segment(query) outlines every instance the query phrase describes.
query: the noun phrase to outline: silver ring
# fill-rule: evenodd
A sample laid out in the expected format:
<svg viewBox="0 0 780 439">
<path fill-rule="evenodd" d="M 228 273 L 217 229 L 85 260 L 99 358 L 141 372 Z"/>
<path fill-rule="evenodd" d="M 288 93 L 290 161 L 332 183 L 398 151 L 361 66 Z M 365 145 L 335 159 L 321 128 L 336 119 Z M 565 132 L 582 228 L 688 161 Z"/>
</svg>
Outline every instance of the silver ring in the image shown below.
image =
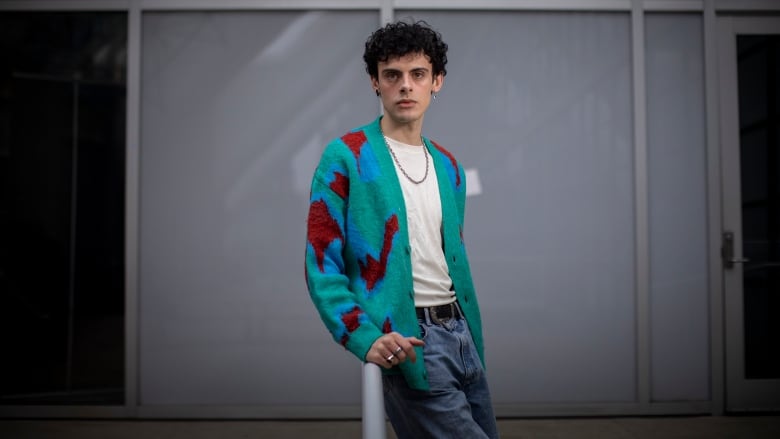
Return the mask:
<svg viewBox="0 0 780 439">
<path fill-rule="evenodd" d="M 396 355 L 393 354 L 389 355 L 386 359 L 386 360 L 388 363 L 392 363 L 392 362 L 395 357 L 395 356 Z"/>
<path fill-rule="evenodd" d="M 398 346 L 396 350 L 392 353 L 395 355 L 401 352 L 403 349 L 402 347 Z"/>
</svg>

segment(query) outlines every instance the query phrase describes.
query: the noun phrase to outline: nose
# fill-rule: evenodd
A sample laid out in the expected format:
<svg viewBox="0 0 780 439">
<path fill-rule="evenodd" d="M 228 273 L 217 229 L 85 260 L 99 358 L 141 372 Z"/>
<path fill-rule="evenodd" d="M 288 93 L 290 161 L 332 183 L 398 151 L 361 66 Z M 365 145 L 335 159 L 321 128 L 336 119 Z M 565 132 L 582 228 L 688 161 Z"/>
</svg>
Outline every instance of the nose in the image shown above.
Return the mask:
<svg viewBox="0 0 780 439">
<path fill-rule="evenodd" d="M 400 91 L 403 92 L 410 92 L 412 89 L 412 83 L 410 75 L 406 74 L 402 75 L 402 79 Z"/>
</svg>

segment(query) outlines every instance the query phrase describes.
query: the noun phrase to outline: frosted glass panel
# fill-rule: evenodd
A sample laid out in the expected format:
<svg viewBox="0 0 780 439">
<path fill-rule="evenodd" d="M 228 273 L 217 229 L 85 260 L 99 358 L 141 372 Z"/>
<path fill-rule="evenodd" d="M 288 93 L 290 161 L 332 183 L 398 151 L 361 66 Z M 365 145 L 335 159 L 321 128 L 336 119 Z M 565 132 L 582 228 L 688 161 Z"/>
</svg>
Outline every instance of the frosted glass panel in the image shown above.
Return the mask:
<svg viewBox="0 0 780 439">
<path fill-rule="evenodd" d="M 651 317 L 652 399 L 658 401 L 709 400 L 709 370 L 707 238 L 705 115 L 702 21 L 699 15 L 675 15 L 659 14 L 647 16 L 646 23 L 647 106 L 651 279 Z"/>
<path fill-rule="evenodd" d="M 309 299 L 303 275 L 306 212 L 311 174 L 327 141 L 376 115 L 378 107 L 362 64 L 363 42 L 380 21 L 376 12 L 147 13 L 143 18 L 143 34 L 140 256 L 140 386 L 142 404 L 283 405 L 359 404 L 361 364 L 332 341 Z"/>
<path fill-rule="evenodd" d="M 442 90 L 426 117 L 425 133 L 453 151 L 468 169 L 476 170 L 483 193 L 468 198 L 465 236 L 484 319 L 488 368 L 495 403 L 612 402 L 635 401 L 635 247 L 630 38 L 630 15 L 614 13 L 419 12 L 403 11 L 396 16 L 424 19 L 441 31 L 450 48 L 448 73 Z"/>
</svg>

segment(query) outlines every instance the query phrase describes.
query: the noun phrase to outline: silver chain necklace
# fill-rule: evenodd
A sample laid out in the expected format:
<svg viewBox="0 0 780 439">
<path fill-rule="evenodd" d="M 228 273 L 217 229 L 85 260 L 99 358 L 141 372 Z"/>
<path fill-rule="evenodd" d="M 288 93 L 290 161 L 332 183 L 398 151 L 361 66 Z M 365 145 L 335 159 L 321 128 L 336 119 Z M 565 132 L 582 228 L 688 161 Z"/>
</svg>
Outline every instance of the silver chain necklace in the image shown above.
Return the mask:
<svg viewBox="0 0 780 439">
<path fill-rule="evenodd" d="M 388 141 L 386 136 L 382 132 L 382 135 L 386 145 L 390 152 L 395 162 L 402 173 L 409 181 L 417 185 L 418 185 L 425 181 L 428 175 L 429 169 L 429 162 L 427 150 L 424 141 L 421 137 L 423 151 L 425 156 L 425 162 L 426 166 L 425 169 L 425 173 L 421 180 L 417 180 L 413 179 L 404 169 L 394 152 Z"/>
</svg>

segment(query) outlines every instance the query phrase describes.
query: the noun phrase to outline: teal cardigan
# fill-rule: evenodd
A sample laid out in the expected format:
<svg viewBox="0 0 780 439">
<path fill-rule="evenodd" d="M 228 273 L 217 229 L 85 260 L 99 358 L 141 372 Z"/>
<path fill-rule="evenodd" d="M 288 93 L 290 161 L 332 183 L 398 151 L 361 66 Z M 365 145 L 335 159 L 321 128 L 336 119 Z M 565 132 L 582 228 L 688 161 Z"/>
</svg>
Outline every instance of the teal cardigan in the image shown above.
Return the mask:
<svg viewBox="0 0 780 439">
<path fill-rule="evenodd" d="M 329 143 L 325 149 L 312 180 L 308 218 L 305 269 L 310 296 L 325 325 L 335 340 L 363 361 L 373 342 L 385 333 L 395 331 L 405 336 L 421 336 L 415 310 L 411 259 L 405 203 L 396 171 L 379 126 L 380 117 L 370 124 L 356 129 Z M 443 249 L 456 294 L 469 326 L 483 364 L 484 354 L 481 319 L 463 240 L 466 182 L 463 168 L 449 152 L 434 142 L 424 138 L 424 143 L 434 164 L 441 198 Z M 411 388 L 429 390 L 421 348 L 417 347 L 417 363 L 405 362 L 390 372 L 402 372 Z"/>
</svg>

